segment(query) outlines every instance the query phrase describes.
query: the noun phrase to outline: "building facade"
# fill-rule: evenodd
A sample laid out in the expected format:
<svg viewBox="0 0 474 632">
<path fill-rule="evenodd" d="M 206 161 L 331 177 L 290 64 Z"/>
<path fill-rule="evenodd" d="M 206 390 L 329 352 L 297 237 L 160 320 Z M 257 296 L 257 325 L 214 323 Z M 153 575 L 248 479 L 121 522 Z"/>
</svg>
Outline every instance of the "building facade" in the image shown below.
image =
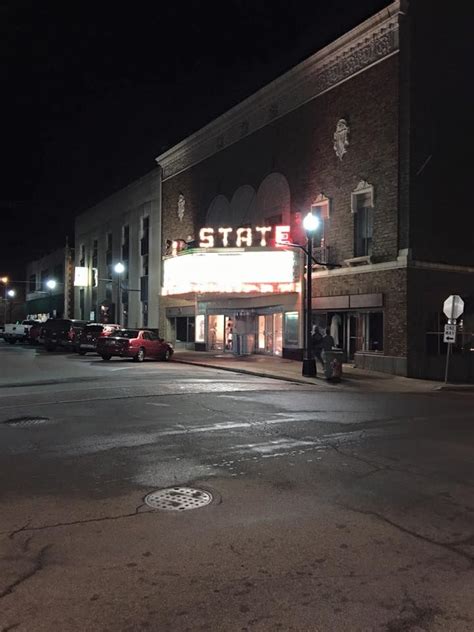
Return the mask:
<svg viewBox="0 0 474 632">
<path fill-rule="evenodd" d="M 425 133 L 414 133 L 413 123 L 428 112 L 419 84 L 430 58 L 421 54 L 422 47 L 436 44 L 436 28 L 421 44 L 417 38 L 426 13 L 407 12 L 405 3 L 395 2 L 157 158 L 162 171 L 162 218 L 163 280 L 160 327 L 179 346 L 218 351 L 267 353 L 297 358 L 303 354 L 303 276 L 300 250 L 283 242 L 306 244 L 300 221 L 310 209 L 320 217 L 321 227 L 315 238 L 312 302 L 313 325 L 330 329 L 337 346 L 358 366 L 403 375 L 438 377 L 446 347 L 442 342 L 442 303 L 449 294 L 460 294 L 468 299 L 473 294 L 474 248 L 441 250 L 442 237 L 426 216 L 440 214 L 432 194 L 428 205 L 422 191 L 426 186 L 417 173 L 426 158 Z M 474 328 L 469 309 L 462 324 L 458 352 L 464 351 Z M 462 372 L 472 373 L 472 353 L 459 360 Z M 283 262 L 285 252 L 293 261 L 293 277 Z M 289 231 L 285 238 L 275 241 L 276 231 Z M 439 351 L 436 361 L 428 357 L 433 346 Z"/>
<path fill-rule="evenodd" d="M 121 324 L 125 327 L 157 327 L 161 268 L 161 248 L 160 200 L 161 183 L 159 169 L 155 169 L 148 174 L 107 198 L 77 217 L 75 224 L 75 317 L 86 320 Z"/>
<path fill-rule="evenodd" d="M 26 313 L 28 319 L 44 321 L 48 318 L 72 317 L 72 285 L 73 251 L 67 246 L 56 250 L 43 257 L 28 264 L 26 272 Z"/>
</svg>

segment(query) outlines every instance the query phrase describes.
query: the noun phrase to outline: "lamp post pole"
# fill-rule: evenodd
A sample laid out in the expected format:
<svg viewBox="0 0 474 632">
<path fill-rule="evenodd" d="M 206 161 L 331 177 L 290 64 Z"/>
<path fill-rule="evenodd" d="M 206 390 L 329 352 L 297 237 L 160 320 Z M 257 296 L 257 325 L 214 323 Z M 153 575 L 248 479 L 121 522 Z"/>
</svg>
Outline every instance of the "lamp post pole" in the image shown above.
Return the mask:
<svg viewBox="0 0 474 632">
<path fill-rule="evenodd" d="M 306 296 L 305 317 L 304 352 L 302 370 L 302 375 L 306 377 L 315 377 L 317 373 L 315 360 L 312 347 L 312 269 L 313 236 L 314 232 L 318 229 L 320 222 L 319 218 L 310 211 L 304 218 L 303 223 L 306 233 L 307 240 L 306 249 Z"/>
<path fill-rule="evenodd" d="M 116 323 L 121 325 L 122 316 L 121 311 L 121 279 L 122 275 L 125 270 L 125 266 L 122 262 L 118 262 L 114 267 L 114 270 L 117 275 L 117 304 Z"/>
<path fill-rule="evenodd" d="M 308 230 L 307 235 L 306 272 L 306 288 L 305 292 L 306 296 L 306 311 L 305 326 L 304 349 L 304 355 L 302 371 L 302 375 L 308 377 L 315 377 L 317 373 L 315 361 L 311 342 L 312 330 L 312 251 L 313 241 L 311 233 Z"/>
</svg>

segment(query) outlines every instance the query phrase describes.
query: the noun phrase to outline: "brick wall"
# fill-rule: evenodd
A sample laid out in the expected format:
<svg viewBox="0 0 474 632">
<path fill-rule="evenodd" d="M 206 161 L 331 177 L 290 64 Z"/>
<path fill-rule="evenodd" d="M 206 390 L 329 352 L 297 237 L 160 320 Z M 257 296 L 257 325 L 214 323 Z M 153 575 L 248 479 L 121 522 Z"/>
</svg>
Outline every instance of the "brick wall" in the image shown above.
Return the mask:
<svg viewBox="0 0 474 632">
<path fill-rule="evenodd" d="M 291 195 L 291 211 L 307 212 L 317 195 L 322 192 L 332 200 L 332 212 L 328 235 L 328 243 L 337 261 L 353 257 L 353 216 L 350 211 L 350 194 L 360 180 L 366 180 L 375 186 L 375 205 L 373 255 L 376 261 L 394 260 L 398 251 L 398 58 L 396 55 L 365 71 L 267 126 L 181 173 L 163 182 L 163 240 L 196 236 L 203 225 L 209 205 L 217 194 L 223 194 L 230 200 L 238 186 L 250 184 L 256 191 L 265 177 L 272 172 L 282 173 L 288 179 Z M 341 162 L 333 150 L 333 136 L 338 118 L 345 118 L 350 126 L 350 145 Z M 177 217 L 177 203 L 180 192 L 186 198 L 186 211 L 182 222 Z"/>
<path fill-rule="evenodd" d="M 339 275 L 330 275 L 326 277 L 316 277 L 313 281 L 313 296 L 332 296 L 374 293 L 383 293 L 384 297 L 384 355 L 405 357 L 407 353 L 407 295 L 406 291 L 407 277 L 406 269 L 391 270 L 357 274 Z"/>
</svg>

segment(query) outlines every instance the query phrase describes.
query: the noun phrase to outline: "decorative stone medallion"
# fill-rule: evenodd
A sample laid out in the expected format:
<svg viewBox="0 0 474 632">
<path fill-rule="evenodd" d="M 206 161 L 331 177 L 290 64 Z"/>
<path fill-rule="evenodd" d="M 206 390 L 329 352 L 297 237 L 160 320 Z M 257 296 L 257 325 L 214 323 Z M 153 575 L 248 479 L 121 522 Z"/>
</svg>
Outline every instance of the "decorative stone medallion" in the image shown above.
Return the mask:
<svg viewBox="0 0 474 632">
<path fill-rule="evenodd" d="M 350 130 L 346 120 L 341 118 L 337 121 L 336 130 L 333 137 L 334 141 L 334 145 L 333 146 L 336 154 L 341 161 L 343 156 L 347 151 L 347 147 L 349 146 L 349 142 L 348 138 Z"/>
<path fill-rule="evenodd" d="M 184 217 L 185 211 L 185 198 L 184 196 L 181 192 L 178 197 L 177 212 L 178 217 L 179 221 L 182 221 Z"/>
</svg>

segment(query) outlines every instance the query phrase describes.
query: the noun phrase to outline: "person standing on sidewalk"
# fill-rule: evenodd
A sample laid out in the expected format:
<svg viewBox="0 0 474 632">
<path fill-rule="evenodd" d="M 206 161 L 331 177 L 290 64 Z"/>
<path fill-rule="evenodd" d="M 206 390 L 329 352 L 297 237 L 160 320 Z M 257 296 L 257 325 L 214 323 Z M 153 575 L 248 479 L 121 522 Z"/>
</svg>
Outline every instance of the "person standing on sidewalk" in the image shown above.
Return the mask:
<svg viewBox="0 0 474 632">
<path fill-rule="evenodd" d="M 322 339 L 322 350 L 325 352 L 331 351 L 333 348 L 335 344 L 334 339 L 330 332 L 330 328 L 326 328 L 325 335 Z"/>
<path fill-rule="evenodd" d="M 324 362 L 322 357 L 323 343 L 323 337 L 320 332 L 318 326 L 314 326 L 311 341 L 313 353 L 315 360 L 319 361 L 324 369 Z"/>
</svg>

